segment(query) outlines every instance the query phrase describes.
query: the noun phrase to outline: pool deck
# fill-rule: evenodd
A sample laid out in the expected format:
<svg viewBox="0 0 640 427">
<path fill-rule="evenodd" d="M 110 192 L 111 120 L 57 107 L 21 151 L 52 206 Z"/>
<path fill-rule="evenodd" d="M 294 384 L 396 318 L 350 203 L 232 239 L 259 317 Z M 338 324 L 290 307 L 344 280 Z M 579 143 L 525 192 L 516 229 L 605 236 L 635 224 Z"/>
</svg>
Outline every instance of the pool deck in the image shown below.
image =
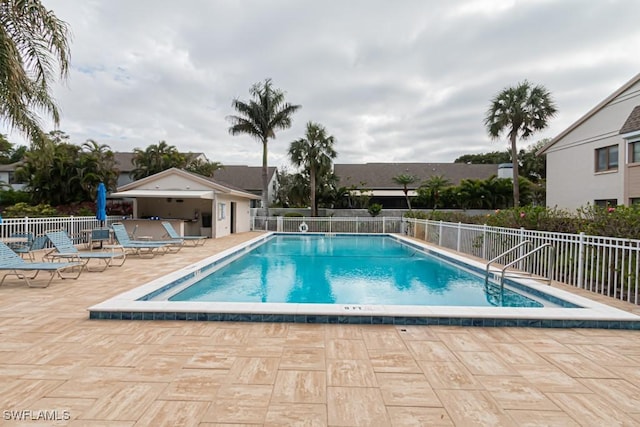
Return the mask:
<svg viewBox="0 0 640 427">
<path fill-rule="evenodd" d="M 496 328 L 424 326 L 89 320 L 88 307 L 258 235 L 245 233 L 208 241 L 204 247 L 191 248 L 152 259 L 129 257 L 123 267 L 112 267 L 101 273 L 83 273 L 79 280 L 54 280 L 48 289 L 27 288 L 23 283 L 9 278 L 0 289 L 0 407 L 3 425 L 141 426 L 290 425 L 338 426 L 473 425 L 529 426 L 540 425 L 640 425 L 640 331 L 593 329 Z M 44 416 L 41 411 L 70 421 L 15 421 L 7 411 L 31 411 L 31 417 Z M 636 314 L 640 314 L 640 307 L 553 284 Z"/>
</svg>

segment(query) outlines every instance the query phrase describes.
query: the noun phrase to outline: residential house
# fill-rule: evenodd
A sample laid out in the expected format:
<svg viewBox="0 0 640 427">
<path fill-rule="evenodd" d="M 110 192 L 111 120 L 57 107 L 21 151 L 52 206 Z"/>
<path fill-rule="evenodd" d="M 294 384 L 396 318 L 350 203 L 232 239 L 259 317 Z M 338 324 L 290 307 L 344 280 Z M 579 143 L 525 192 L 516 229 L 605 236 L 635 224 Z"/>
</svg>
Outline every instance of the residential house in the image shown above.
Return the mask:
<svg viewBox="0 0 640 427">
<path fill-rule="evenodd" d="M 451 185 L 459 185 L 462 179 L 487 179 L 494 175 L 498 176 L 498 164 L 433 163 L 367 163 L 365 164 L 334 164 L 334 173 L 339 179 L 339 185 L 349 188 L 356 188 L 360 190 L 367 190 L 367 194 L 371 195 L 370 202 L 382 204 L 386 208 L 406 208 L 406 203 L 402 185 L 395 182 L 393 178 L 402 175 L 408 175 L 416 177 L 416 181 L 408 186 L 408 195 L 412 197 L 417 195 L 416 190 L 421 184 L 434 176 L 441 176 L 450 181 Z"/>
<path fill-rule="evenodd" d="M 588 204 L 605 206 L 626 205 L 640 202 L 640 74 L 638 74 L 581 117 L 558 135 L 539 151 L 538 155 L 546 155 L 547 171 L 547 205 L 572 210 Z"/>
<path fill-rule="evenodd" d="M 217 182 L 230 184 L 245 191 L 256 195 L 261 196 L 262 192 L 262 166 L 253 167 L 244 165 L 224 165 L 222 169 L 215 171 L 214 178 Z M 278 183 L 276 167 L 268 167 L 268 196 L 269 204 L 274 203 Z M 252 203 L 252 207 L 259 207 L 261 200 L 257 200 Z"/>
<path fill-rule="evenodd" d="M 15 179 L 15 172 L 18 167 L 23 163 L 21 162 L 17 162 L 10 164 L 0 164 L 0 185 L 4 187 L 9 186 L 14 190 L 23 190 L 27 183 L 19 182 Z"/>
</svg>

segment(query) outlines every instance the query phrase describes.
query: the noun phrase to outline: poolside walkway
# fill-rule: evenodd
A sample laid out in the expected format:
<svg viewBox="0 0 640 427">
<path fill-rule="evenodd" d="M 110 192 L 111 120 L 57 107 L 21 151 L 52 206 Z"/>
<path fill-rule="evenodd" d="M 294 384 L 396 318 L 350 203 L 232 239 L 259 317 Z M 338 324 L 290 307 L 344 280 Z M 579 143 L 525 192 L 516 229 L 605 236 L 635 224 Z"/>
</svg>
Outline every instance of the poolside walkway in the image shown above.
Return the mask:
<svg viewBox="0 0 640 427">
<path fill-rule="evenodd" d="M 254 237 L 257 233 L 245 233 L 206 242 L 205 247 L 185 248 L 178 253 L 150 259 L 128 258 L 123 267 L 112 267 L 101 273 L 85 273 L 77 280 L 56 280 L 46 289 L 27 288 L 23 283 L 10 279 L 0 289 L 0 406 L 2 425 L 143 426 L 288 425 L 331 426 L 477 426 L 593 426 L 640 425 L 640 332 L 619 330 L 440 327 L 426 326 L 303 325 L 293 324 L 89 320 L 86 308 L 173 270 Z M 52 416 L 59 421 L 34 420 L 15 421 L 19 413 L 30 418 Z M 617 302 L 616 306 L 638 312 L 637 307 Z"/>
</svg>

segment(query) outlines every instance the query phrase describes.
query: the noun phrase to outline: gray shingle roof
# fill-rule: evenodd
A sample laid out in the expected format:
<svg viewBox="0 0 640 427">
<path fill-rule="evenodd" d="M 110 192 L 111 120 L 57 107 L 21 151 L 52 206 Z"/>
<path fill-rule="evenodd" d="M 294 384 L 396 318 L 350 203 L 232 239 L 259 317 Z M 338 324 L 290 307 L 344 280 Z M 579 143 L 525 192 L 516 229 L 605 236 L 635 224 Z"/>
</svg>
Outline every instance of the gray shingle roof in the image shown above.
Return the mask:
<svg viewBox="0 0 640 427">
<path fill-rule="evenodd" d="M 636 106 L 632 111 L 628 117 L 620 130 L 619 134 L 625 134 L 640 130 L 640 106 Z"/>
<path fill-rule="evenodd" d="M 217 182 L 231 184 L 235 187 L 244 189 L 246 191 L 261 191 L 262 187 L 262 166 L 252 167 L 244 165 L 225 165 L 222 169 L 215 171 L 213 179 Z M 268 167 L 268 176 L 270 180 L 276 170 L 276 167 Z"/>
<path fill-rule="evenodd" d="M 414 189 L 419 187 L 421 183 L 433 176 L 443 176 L 454 185 L 458 185 L 462 179 L 486 179 L 498 173 L 498 164 L 434 163 L 367 163 L 365 164 L 334 164 L 334 173 L 339 177 L 341 186 L 349 187 L 353 185 L 358 187 L 363 186 L 369 189 L 401 189 L 402 185 L 395 183 L 393 177 L 403 174 L 417 177 L 417 181 L 407 187 Z"/>
</svg>

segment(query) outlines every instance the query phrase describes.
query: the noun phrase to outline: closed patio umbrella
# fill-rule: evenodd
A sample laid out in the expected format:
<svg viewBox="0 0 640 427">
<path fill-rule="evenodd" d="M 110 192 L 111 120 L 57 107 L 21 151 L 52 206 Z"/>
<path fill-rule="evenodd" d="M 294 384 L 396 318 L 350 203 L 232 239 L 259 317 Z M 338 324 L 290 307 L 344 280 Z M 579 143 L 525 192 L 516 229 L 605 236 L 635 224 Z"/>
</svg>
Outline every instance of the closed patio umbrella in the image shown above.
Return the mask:
<svg viewBox="0 0 640 427">
<path fill-rule="evenodd" d="M 97 191 L 96 202 L 96 218 L 100 221 L 101 227 L 104 226 L 104 222 L 106 219 L 106 189 L 104 183 L 101 182 L 98 187 Z"/>
</svg>

